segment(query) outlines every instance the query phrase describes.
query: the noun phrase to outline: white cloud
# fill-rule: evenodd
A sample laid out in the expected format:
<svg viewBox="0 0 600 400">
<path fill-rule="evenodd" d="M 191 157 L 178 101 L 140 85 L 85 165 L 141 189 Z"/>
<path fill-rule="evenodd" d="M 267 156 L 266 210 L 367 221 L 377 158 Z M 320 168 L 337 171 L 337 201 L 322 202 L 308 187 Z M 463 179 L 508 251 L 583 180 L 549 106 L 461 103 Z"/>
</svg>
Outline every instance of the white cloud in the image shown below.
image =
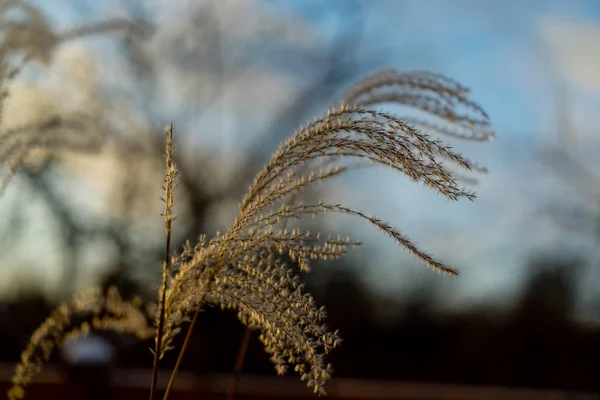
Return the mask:
<svg viewBox="0 0 600 400">
<path fill-rule="evenodd" d="M 542 17 L 538 23 L 538 30 L 542 40 L 548 49 L 549 54 L 557 69 L 558 73 L 579 90 L 584 91 L 600 92 L 600 24 L 588 20 L 558 15 Z"/>
</svg>

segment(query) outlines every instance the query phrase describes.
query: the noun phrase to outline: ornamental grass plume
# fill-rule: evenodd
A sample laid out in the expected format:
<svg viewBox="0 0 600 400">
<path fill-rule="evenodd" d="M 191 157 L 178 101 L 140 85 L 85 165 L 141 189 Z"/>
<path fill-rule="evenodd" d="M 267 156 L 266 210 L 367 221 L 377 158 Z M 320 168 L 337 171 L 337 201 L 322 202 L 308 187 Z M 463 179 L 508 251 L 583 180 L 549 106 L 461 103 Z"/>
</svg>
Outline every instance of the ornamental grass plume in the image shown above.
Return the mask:
<svg viewBox="0 0 600 400">
<path fill-rule="evenodd" d="M 85 325 L 91 328 L 120 329 L 146 339 L 151 333 L 155 340 L 155 357 L 151 399 L 156 389 L 157 362 L 173 347 L 173 340 L 186 322 L 191 322 L 164 397 L 167 397 L 187 345 L 199 311 L 207 305 L 234 310 L 243 324 L 260 332 L 259 338 L 280 375 L 292 367 L 316 394 L 325 394 L 325 385 L 332 375 L 332 367 L 325 357 L 342 342 L 337 332 L 326 325 L 326 311 L 316 303 L 290 265 L 294 263 L 304 272 L 309 271 L 312 259 L 328 260 L 338 258 L 361 242 L 337 236 L 325 236 L 302 229 L 297 222 L 305 217 L 336 213 L 354 216 L 377 228 L 427 266 L 441 273 L 456 276 L 459 272 L 421 250 L 398 230 L 380 219 L 342 204 L 333 204 L 321 202 L 305 204 L 292 199 L 310 185 L 327 181 L 346 172 L 351 159 L 380 165 L 400 172 L 434 190 L 452 201 L 475 198 L 475 194 L 461 188 L 447 164 L 453 168 L 481 171 L 485 170 L 452 150 L 449 145 L 424 133 L 421 129 L 463 140 L 488 141 L 493 137 L 488 118 L 484 111 L 468 97 L 468 90 L 456 82 L 441 75 L 425 72 L 400 73 L 389 69 L 368 76 L 348 89 L 334 108 L 303 126 L 288 140 L 281 145 L 263 169 L 259 171 L 239 205 L 237 217 L 226 231 L 208 239 L 203 235 L 196 243 L 188 242 L 180 254 L 172 256 L 169 246 L 173 209 L 173 193 L 177 172 L 173 161 L 172 125 L 167 126 L 165 203 L 166 249 L 157 307 L 145 314 L 139 303 L 131 304 L 132 311 L 119 313 L 115 323 Z M 36 332 L 18 367 L 9 397 L 14 400 L 22 397 L 24 388 L 41 362 L 47 360 L 51 349 L 63 339 L 69 314 L 83 309 L 80 300 L 62 305 Z M 407 120 L 373 107 L 385 103 L 395 103 L 410 107 L 424 114 L 426 119 Z M 103 298 L 94 296 L 92 314 L 97 315 Z M 130 304 L 119 300 L 118 304 Z"/>
</svg>

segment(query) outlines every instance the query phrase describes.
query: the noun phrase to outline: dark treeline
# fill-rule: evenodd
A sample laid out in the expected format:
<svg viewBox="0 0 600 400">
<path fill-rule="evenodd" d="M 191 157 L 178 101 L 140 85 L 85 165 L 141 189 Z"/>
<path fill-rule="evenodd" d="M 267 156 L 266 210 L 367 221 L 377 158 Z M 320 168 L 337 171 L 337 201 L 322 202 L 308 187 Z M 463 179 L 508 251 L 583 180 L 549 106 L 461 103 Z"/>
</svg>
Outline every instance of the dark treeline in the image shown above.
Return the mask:
<svg viewBox="0 0 600 400">
<path fill-rule="evenodd" d="M 436 312 L 426 290 L 420 291 L 421 295 L 403 304 L 386 303 L 388 307 L 397 307 L 397 317 L 383 324 L 374 321 L 375 307 L 382 307 L 363 289 L 359 280 L 341 269 L 316 296 L 319 302 L 328 307 L 330 326 L 341 330 L 344 340 L 343 344 L 331 357 L 337 376 L 414 381 L 427 381 L 600 391 L 595 365 L 600 358 L 600 329 L 573 322 L 576 262 L 541 259 L 532 261 L 530 278 L 519 301 L 511 309 L 486 307 L 449 314 Z M 210 309 L 202 313 L 184 363 L 184 368 L 200 372 L 231 372 L 244 329 L 233 314 Z M 16 361 L 30 334 L 51 309 L 41 300 L 29 300 L 5 306 L 2 311 L 2 341 L 13 345 L 3 347 L 1 356 L 4 361 Z M 119 364 L 123 366 L 148 367 L 151 361 L 147 343 L 139 343 L 110 335 L 119 351 Z M 245 372 L 274 374 L 273 368 L 255 336 L 248 351 L 244 368 Z M 174 350 L 164 361 L 165 368 L 172 365 L 177 354 Z"/>
</svg>

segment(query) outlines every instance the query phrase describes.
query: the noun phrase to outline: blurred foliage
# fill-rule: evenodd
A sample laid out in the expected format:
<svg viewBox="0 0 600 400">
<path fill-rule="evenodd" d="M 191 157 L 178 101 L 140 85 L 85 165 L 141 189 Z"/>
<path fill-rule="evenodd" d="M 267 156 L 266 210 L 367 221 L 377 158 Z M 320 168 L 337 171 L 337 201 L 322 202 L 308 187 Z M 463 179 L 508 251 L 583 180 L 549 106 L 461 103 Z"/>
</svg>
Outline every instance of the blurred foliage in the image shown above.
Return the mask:
<svg viewBox="0 0 600 400">
<path fill-rule="evenodd" d="M 357 276 L 339 269 L 319 291 L 312 285 L 317 300 L 328 308 L 330 326 L 343 332 L 343 345 L 331 356 L 338 377 L 352 377 L 417 381 L 446 382 L 482 385 L 517 386 L 592 391 L 600 390 L 595 367 L 600 351 L 600 326 L 582 324 L 573 318 L 575 289 L 573 273 L 582 262 L 577 259 L 561 259 L 551 255 L 540 254 L 532 259 L 529 266 L 531 272 L 522 295 L 513 305 L 504 308 L 488 305 L 451 313 L 438 311 L 431 291 L 424 287 L 406 303 L 380 298 L 366 290 Z M 232 313 L 209 309 L 201 314 L 196 331 L 182 368 L 200 373 L 209 372 L 232 372 L 238 346 L 243 334 L 243 327 Z M 42 299 L 5 305 L 0 313 L 2 325 L 13 327 L 0 332 L 0 340 L 16 344 L 5 349 L 0 356 L 7 361 L 17 361 L 20 347 L 28 340 L 26 334 L 45 318 L 50 306 Z M 117 347 L 120 366 L 145 368 L 150 360 L 147 345 L 114 336 L 109 336 Z M 272 374 L 272 365 L 257 338 L 252 336 L 244 372 Z M 396 316 L 384 321 L 375 321 L 373 316 L 380 307 L 390 308 L 388 314 Z M 164 367 L 173 365 L 175 356 L 167 354 Z"/>
</svg>

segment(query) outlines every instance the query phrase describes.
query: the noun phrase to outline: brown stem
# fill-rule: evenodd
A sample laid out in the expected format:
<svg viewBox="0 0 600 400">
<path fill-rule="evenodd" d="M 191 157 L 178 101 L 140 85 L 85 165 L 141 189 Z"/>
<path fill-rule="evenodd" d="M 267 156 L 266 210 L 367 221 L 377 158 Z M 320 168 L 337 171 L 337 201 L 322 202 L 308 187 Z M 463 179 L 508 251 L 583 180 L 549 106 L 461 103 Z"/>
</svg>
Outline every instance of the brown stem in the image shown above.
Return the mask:
<svg viewBox="0 0 600 400">
<path fill-rule="evenodd" d="M 240 376 L 242 370 L 249 344 L 251 336 L 252 330 L 246 326 L 243 338 L 238 351 L 236 362 L 234 369 L 234 374 L 231 381 L 227 391 L 227 400 L 234 400 L 236 395 L 239 382 Z"/>
<path fill-rule="evenodd" d="M 162 307 L 160 311 L 159 322 L 158 327 L 157 338 L 155 347 L 153 367 L 150 394 L 150 400 L 153 400 L 156 389 L 157 384 L 158 372 L 158 365 L 160 357 L 160 353 L 162 350 L 161 346 L 162 342 L 165 318 L 165 314 L 164 310 L 166 298 L 166 291 L 167 277 L 163 275 L 163 282 Z M 170 235 L 167 235 L 166 246 L 166 263 L 164 271 L 168 271 L 169 250 L 170 244 Z"/>
<path fill-rule="evenodd" d="M 182 346 L 175 365 L 170 377 L 168 384 L 166 388 L 163 400 L 167 400 L 169 394 L 173 384 L 174 380 L 179 368 L 185 352 L 188 346 L 194 326 L 195 326 L 199 312 L 200 311 L 196 311 L 191 321 L 190 326 L 187 333 Z"/>
<path fill-rule="evenodd" d="M 172 139 L 173 131 L 173 124 L 165 126 L 166 142 L 166 161 L 167 177 L 165 187 L 165 214 L 164 212 L 166 237 L 165 244 L 165 257 L 162 270 L 162 279 L 161 286 L 162 295 L 160 300 L 159 319 L 155 347 L 152 376 L 150 392 L 150 400 L 153 400 L 156 389 L 158 376 L 158 366 L 162 349 L 162 343 L 165 318 L 165 308 L 169 269 L 170 269 L 170 249 L 173 214 L 172 216 L 173 198 L 173 189 L 176 172 L 172 162 L 174 150 Z"/>
<path fill-rule="evenodd" d="M 243 338 L 239 348 L 234 368 L 234 372 L 228 388 L 226 396 L 226 400 L 234 400 L 236 395 L 240 377 L 243 366 L 249 345 L 250 340 L 252 331 L 248 326 L 246 326 Z M 287 224 L 287 220 L 283 225 L 285 227 Z M 291 203 L 291 199 L 288 202 L 289 205 Z"/>
<path fill-rule="evenodd" d="M 202 306 L 205 300 L 211 284 L 214 282 L 216 274 L 217 274 L 222 256 L 223 249 L 222 248 L 217 256 L 216 265 L 207 280 L 205 291 L 201 297 L 196 310 L 192 319 L 182 346 L 177 359 L 176 363 L 172 372 L 164 395 L 163 400 L 167 400 L 175 378 L 181 363 L 190 341 L 192 333 Z"/>
</svg>

